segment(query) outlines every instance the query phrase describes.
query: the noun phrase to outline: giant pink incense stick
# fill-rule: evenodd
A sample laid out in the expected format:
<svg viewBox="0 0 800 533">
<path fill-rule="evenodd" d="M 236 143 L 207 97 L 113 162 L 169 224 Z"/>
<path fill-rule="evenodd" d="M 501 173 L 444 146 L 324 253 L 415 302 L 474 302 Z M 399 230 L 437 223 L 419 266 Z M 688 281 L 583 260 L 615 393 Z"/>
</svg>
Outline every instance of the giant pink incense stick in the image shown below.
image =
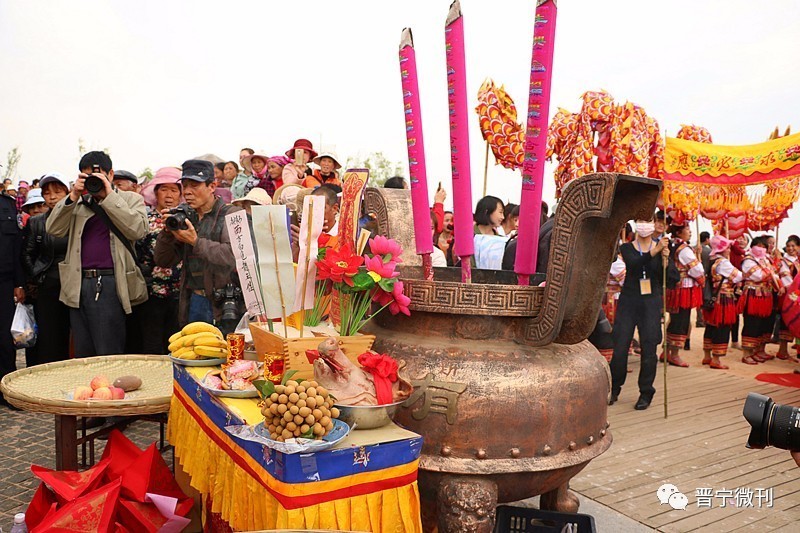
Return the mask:
<svg viewBox="0 0 800 533">
<path fill-rule="evenodd" d="M 551 88 L 553 53 L 557 8 L 554 0 L 537 0 L 534 30 L 524 161 L 522 171 L 523 177 L 515 268 L 521 285 L 528 285 L 529 276 L 536 273 L 545 156 Z"/>
<path fill-rule="evenodd" d="M 402 30 L 399 54 L 405 118 L 410 182 L 416 253 L 422 255 L 423 267 L 426 279 L 432 279 L 431 254 L 433 250 L 433 243 L 430 230 L 431 222 L 422 127 L 420 103 L 415 53 L 412 34 L 409 28 Z"/>
<path fill-rule="evenodd" d="M 452 179 L 454 211 L 454 254 L 461 258 L 462 266 L 462 282 L 469 283 L 471 279 L 470 261 L 474 251 L 474 239 L 468 130 L 468 114 L 463 21 L 459 1 L 455 0 L 451 5 L 446 22 L 445 31 L 451 155 Z"/>
</svg>

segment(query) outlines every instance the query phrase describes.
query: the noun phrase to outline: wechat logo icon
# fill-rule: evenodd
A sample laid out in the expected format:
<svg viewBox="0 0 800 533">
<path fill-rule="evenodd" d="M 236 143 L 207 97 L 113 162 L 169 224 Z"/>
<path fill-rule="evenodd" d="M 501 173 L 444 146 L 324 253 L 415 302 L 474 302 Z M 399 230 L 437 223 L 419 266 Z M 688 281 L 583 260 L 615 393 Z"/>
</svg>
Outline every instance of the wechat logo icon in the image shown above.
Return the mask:
<svg viewBox="0 0 800 533">
<path fill-rule="evenodd" d="M 656 494 L 661 505 L 668 504 L 675 510 L 685 510 L 688 504 L 688 499 L 674 484 L 664 484 L 658 488 Z"/>
</svg>

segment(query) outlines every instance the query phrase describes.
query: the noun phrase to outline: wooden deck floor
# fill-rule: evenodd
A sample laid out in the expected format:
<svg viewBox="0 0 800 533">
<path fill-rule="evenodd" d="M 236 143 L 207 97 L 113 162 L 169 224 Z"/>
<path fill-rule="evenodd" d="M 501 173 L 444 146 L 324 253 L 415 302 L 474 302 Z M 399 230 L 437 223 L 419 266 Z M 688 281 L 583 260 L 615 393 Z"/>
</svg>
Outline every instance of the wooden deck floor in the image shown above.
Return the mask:
<svg viewBox="0 0 800 533">
<path fill-rule="evenodd" d="M 743 403 L 749 390 L 773 397 L 776 402 L 800 406 L 800 389 L 777 386 L 705 367 L 669 368 L 669 416 L 665 421 L 663 409 L 663 368 L 660 364 L 655 386 L 658 391 L 650 409 L 643 411 L 632 410 L 637 397 L 638 358 L 632 357 L 630 364 L 633 373 L 629 374 L 619 402 L 609 408 L 610 427 L 614 440 L 610 449 L 594 461 L 572 481 L 571 488 L 583 497 L 590 498 L 657 530 L 667 532 L 700 531 L 800 531 L 800 470 L 786 451 L 770 448 L 763 450 L 749 450 L 744 447 L 750 428 L 742 416 Z M 722 499 L 712 498 L 713 508 L 698 508 L 696 493 L 697 488 L 726 489 L 773 489 L 773 507 L 738 507 L 732 506 L 720 507 Z M 660 505 L 655 492 L 664 483 L 675 484 L 689 499 L 687 510 L 674 510 L 668 505 Z"/>
</svg>

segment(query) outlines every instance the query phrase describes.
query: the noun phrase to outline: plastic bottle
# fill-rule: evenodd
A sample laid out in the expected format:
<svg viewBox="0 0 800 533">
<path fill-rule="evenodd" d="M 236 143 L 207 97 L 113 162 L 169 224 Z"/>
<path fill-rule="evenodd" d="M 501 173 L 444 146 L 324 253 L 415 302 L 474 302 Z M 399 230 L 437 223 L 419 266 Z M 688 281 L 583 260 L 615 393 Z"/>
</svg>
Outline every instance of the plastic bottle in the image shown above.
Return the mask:
<svg viewBox="0 0 800 533">
<path fill-rule="evenodd" d="M 14 518 L 14 524 L 11 529 L 10 533 L 27 533 L 28 531 L 25 520 L 25 513 L 17 513 Z"/>
</svg>

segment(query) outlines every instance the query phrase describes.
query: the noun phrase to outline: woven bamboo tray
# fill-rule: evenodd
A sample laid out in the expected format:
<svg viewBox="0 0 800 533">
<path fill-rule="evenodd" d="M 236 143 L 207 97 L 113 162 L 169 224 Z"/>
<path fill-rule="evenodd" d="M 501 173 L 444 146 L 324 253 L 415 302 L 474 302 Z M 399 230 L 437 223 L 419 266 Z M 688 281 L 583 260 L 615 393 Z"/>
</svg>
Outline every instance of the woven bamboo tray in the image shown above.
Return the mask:
<svg viewBox="0 0 800 533">
<path fill-rule="evenodd" d="M 173 391 L 173 381 L 172 364 L 167 356 L 155 355 L 109 355 L 94 357 L 73 359 L 40 365 L 16 371 L 5 376 L 0 383 L 0 390 L 8 402 L 22 410 L 62 415 L 81 416 L 126 416 L 151 414 L 167 412 Z M 67 400 L 66 395 L 80 385 L 88 386 L 92 378 L 98 375 L 105 375 L 112 381 L 124 375 L 138 375 L 142 380 L 142 388 L 128 393 L 125 400 Z"/>
</svg>

